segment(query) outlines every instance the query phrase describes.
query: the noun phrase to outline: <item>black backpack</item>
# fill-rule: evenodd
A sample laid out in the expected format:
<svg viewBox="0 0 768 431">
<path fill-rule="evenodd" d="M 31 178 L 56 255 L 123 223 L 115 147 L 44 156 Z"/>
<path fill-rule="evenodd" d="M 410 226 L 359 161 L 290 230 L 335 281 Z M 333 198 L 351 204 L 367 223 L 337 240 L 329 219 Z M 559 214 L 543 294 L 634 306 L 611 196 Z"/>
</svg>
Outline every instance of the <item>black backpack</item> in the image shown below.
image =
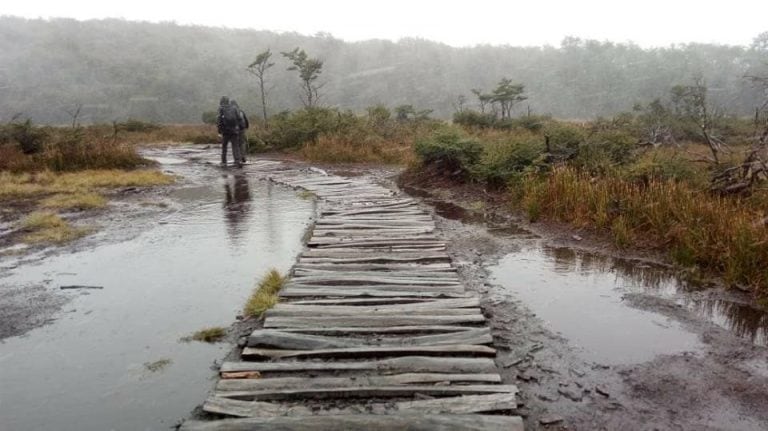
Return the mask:
<svg viewBox="0 0 768 431">
<path fill-rule="evenodd" d="M 234 132 L 238 131 L 239 125 L 239 115 L 238 110 L 234 107 L 229 105 L 222 108 L 222 127 L 225 131 L 230 132 Z"/>
</svg>

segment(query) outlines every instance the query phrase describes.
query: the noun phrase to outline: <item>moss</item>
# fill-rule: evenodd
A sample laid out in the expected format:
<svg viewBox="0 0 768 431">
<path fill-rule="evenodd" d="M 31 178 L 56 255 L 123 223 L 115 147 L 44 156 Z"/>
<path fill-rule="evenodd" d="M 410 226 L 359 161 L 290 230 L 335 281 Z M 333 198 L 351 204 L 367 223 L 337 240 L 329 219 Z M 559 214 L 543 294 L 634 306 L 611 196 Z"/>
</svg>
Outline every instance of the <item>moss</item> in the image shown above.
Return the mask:
<svg viewBox="0 0 768 431">
<path fill-rule="evenodd" d="M 227 332 L 226 328 L 220 327 L 212 327 L 200 330 L 191 335 L 187 337 L 182 338 L 182 341 L 197 341 L 209 343 L 214 343 L 220 341 L 227 336 Z"/>
</svg>

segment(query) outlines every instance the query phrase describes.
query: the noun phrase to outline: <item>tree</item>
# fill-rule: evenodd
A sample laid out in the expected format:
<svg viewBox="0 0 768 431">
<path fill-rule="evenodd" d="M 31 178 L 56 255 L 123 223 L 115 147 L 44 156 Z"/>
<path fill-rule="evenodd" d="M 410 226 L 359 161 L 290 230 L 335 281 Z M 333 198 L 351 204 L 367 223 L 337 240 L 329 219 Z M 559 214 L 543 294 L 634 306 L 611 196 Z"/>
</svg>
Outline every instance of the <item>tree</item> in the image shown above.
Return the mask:
<svg viewBox="0 0 768 431">
<path fill-rule="evenodd" d="M 269 49 L 258 54 L 255 60 L 247 68 L 248 72 L 256 76 L 258 81 L 262 107 L 264 124 L 267 125 L 268 116 L 267 111 L 265 80 L 264 82 L 265 72 L 275 64 L 269 61 L 272 55 L 271 50 Z"/>
<path fill-rule="evenodd" d="M 523 95 L 525 85 L 513 83 L 509 78 L 502 78 L 497 87 L 493 91 L 491 101 L 494 103 L 498 103 L 501 109 L 501 119 L 507 119 L 511 118 L 511 112 L 514 105 L 522 101 L 527 99 L 527 97 Z"/>
<path fill-rule="evenodd" d="M 304 50 L 297 47 L 293 51 L 280 53 L 289 60 L 294 65 L 286 69 L 290 71 L 298 71 L 301 80 L 302 96 L 302 102 L 307 109 L 316 106 L 319 96 L 319 90 L 323 84 L 318 84 L 317 80 L 322 71 L 323 61 L 317 58 L 312 58 L 308 56 Z"/>
<path fill-rule="evenodd" d="M 724 149 L 724 142 L 714 135 L 714 129 L 718 119 L 722 116 L 722 111 L 710 106 L 707 97 L 707 88 L 704 80 L 700 77 L 695 77 L 692 85 L 677 85 L 672 88 L 671 93 L 671 99 L 676 115 L 683 119 L 695 124 L 705 142 L 708 146 L 712 155 L 712 161 L 717 166 L 720 162 L 719 155 Z"/>
<path fill-rule="evenodd" d="M 492 102 L 493 95 L 489 94 L 483 93 L 481 89 L 471 89 L 471 91 L 478 99 L 481 113 L 485 115 L 485 110 L 487 105 Z"/>
</svg>

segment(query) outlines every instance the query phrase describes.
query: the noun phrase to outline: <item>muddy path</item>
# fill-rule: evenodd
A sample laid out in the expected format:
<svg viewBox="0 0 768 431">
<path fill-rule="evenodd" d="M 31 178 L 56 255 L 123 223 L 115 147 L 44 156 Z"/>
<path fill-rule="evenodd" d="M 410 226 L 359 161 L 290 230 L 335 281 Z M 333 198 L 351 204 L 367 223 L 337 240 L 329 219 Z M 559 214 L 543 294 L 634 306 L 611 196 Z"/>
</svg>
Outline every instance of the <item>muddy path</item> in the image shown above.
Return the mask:
<svg viewBox="0 0 768 431">
<path fill-rule="evenodd" d="M 619 258 L 613 250 L 574 244 L 571 231 L 534 230 L 505 211 L 474 210 L 454 203 L 467 200 L 457 196 L 451 199 L 450 192 L 410 189 L 440 214 L 439 225 L 468 286 L 483 294 L 485 312 L 490 317 L 505 382 L 518 384 L 523 404 L 517 412 L 526 417 L 526 429 L 768 430 L 768 351 L 765 347 L 768 321 L 765 313 L 749 305 L 749 298 L 717 288 L 703 288 L 684 282 L 676 272 L 641 255 L 634 259 Z"/>
<path fill-rule="evenodd" d="M 165 430 L 202 400 L 213 385 L 215 364 L 234 352 L 229 344 L 210 345 L 179 343 L 179 338 L 205 326 L 227 326 L 234 320 L 254 282 L 268 268 L 290 269 L 301 246 L 303 231 L 314 215 L 314 202 L 296 196 L 294 191 L 259 181 L 256 166 L 247 167 L 241 176 L 215 167 L 216 152 L 178 149 L 156 154 L 165 170 L 181 175 L 178 185 L 146 193 L 128 191 L 107 210 L 82 221 L 100 226 L 99 232 L 58 250 L 12 250 L 0 257 L 0 329 L 0 420 L 14 429 L 45 429 L 54 422 L 62 429 Z M 491 324 L 504 382 L 520 387 L 518 413 L 526 418 L 526 429 L 768 430 L 768 317 L 736 293 L 687 286 L 673 271 L 646 258 L 624 259 L 613 251 L 570 239 L 572 233 L 537 231 L 504 211 L 478 210 L 473 203 L 444 191 L 411 191 L 436 215 L 439 235 L 450 243 L 449 251 L 467 288 L 481 293 L 483 309 Z M 342 167 L 320 166 L 344 176 L 364 176 L 395 189 L 397 170 L 350 165 Z M 104 289 L 60 291 L 61 284 L 100 285 Z M 306 169 L 308 165 L 281 158 L 287 169 Z M 255 322 L 234 325 L 246 332 Z"/>
</svg>

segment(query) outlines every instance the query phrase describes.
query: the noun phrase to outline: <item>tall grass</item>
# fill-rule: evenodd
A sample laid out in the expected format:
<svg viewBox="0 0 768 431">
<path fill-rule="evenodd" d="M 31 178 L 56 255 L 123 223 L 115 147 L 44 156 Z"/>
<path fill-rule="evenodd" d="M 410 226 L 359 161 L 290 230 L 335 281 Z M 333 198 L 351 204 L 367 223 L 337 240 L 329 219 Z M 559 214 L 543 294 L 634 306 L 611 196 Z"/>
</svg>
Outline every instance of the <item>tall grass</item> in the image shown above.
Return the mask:
<svg viewBox="0 0 768 431">
<path fill-rule="evenodd" d="M 646 183 L 633 181 L 616 176 L 591 176 L 572 167 L 558 167 L 546 175 L 528 175 L 521 180 L 517 203 L 527 211 L 530 219 L 549 218 L 567 222 L 577 227 L 594 229 L 611 235 L 616 245 L 622 247 L 633 246 L 650 247 L 667 250 L 674 261 L 684 266 L 697 266 L 705 270 L 723 275 L 728 283 L 750 286 L 757 292 L 768 295 L 768 231 L 762 223 L 766 213 L 738 199 L 721 197 L 691 187 L 683 182 L 653 179 Z"/>
<path fill-rule="evenodd" d="M 244 307 L 244 312 L 246 316 L 255 317 L 259 317 L 266 311 L 276 305 L 278 301 L 278 293 L 284 285 L 286 281 L 286 277 L 282 275 L 275 269 L 271 269 L 260 281 L 256 288 Z"/>
</svg>

